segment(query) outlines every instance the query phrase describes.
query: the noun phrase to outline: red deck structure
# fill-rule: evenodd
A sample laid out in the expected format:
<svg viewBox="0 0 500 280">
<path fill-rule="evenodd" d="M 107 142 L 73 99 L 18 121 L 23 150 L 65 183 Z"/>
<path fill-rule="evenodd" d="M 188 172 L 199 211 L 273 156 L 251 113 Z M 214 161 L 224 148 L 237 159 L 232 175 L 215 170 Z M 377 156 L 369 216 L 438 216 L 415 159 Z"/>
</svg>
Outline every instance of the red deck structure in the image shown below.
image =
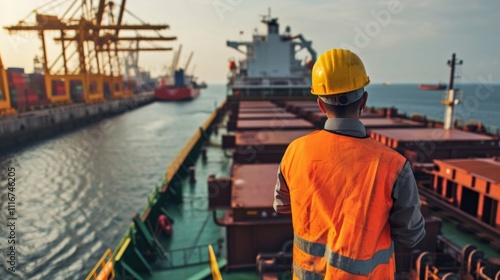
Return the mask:
<svg viewBox="0 0 500 280">
<path fill-rule="evenodd" d="M 500 158 L 478 159 L 435 160 L 434 162 L 436 167 L 434 171 L 433 190 L 442 198 L 463 211 L 479 219 L 485 223 L 500 230 L 500 210 L 499 206 L 500 196 Z"/>
<path fill-rule="evenodd" d="M 436 128 L 400 128 L 398 129 L 369 129 L 368 134 L 378 141 L 396 150 L 404 155 L 410 160 L 414 162 L 425 163 L 431 163 L 433 159 L 449 159 L 479 157 L 486 158 L 500 155 L 500 150 L 499 141 L 489 136 L 458 130 L 447 130 Z"/>
</svg>

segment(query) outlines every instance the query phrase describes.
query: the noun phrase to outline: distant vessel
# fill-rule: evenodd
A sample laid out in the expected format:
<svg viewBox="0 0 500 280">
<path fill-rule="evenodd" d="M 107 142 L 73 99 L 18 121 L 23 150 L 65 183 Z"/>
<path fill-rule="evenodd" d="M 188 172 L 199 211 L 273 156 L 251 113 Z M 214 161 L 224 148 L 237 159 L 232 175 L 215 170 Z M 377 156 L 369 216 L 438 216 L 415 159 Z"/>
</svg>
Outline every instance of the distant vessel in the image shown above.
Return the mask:
<svg viewBox="0 0 500 280">
<path fill-rule="evenodd" d="M 392 84 L 389 82 L 383 82 L 384 87 L 385 86 L 388 86 Z"/>
<path fill-rule="evenodd" d="M 447 85 L 442 83 L 438 83 L 440 84 L 419 84 L 419 89 L 422 90 L 443 90 L 447 88 Z"/>
<path fill-rule="evenodd" d="M 182 48 L 182 44 L 174 56 L 173 62 L 170 68 L 170 73 L 160 78 L 159 85 L 154 91 L 156 100 L 163 101 L 176 101 L 191 100 L 197 98 L 200 93 L 200 89 L 206 87 L 206 85 L 196 83 L 196 78 L 193 74 L 189 75 L 186 73 L 193 54 L 191 53 L 184 68 L 177 68 L 178 62 Z"/>
<path fill-rule="evenodd" d="M 202 82 L 196 85 L 200 88 L 204 88 L 203 89 L 208 87 L 208 85 L 204 82 Z"/>
<path fill-rule="evenodd" d="M 264 17 L 261 22 L 267 26 L 267 34 L 253 34 L 253 41 L 227 41 L 227 46 L 232 48 L 246 56 L 246 58 L 237 62 L 233 59 L 229 60 L 229 75 L 228 88 L 235 96 L 310 96 L 310 75 L 312 67 L 316 59 L 316 52 L 312 47 L 312 41 L 307 40 L 300 34 L 292 36 L 291 29 L 288 25 L 283 34 L 279 34 L 279 26 L 277 18 L 272 18 L 270 16 Z M 296 58 L 296 53 L 303 49 L 307 49 L 310 58 L 303 62 Z"/>
<path fill-rule="evenodd" d="M 199 96 L 200 92 L 200 87 L 195 84 L 192 80 L 192 77 L 185 74 L 183 69 L 179 69 L 174 72 L 174 79 L 173 83 L 165 82 L 165 78 L 161 78 L 159 87 L 156 88 L 154 92 L 156 99 L 162 101 L 175 101 L 190 100 L 194 99 Z"/>
</svg>

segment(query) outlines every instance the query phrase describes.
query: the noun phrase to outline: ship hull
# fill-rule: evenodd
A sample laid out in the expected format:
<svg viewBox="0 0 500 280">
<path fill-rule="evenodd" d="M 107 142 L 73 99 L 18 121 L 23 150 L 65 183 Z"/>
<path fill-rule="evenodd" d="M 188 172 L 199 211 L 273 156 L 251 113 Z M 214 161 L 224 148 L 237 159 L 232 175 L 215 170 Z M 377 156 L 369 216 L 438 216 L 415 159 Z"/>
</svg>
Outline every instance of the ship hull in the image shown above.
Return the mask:
<svg viewBox="0 0 500 280">
<path fill-rule="evenodd" d="M 155 99 L 159 101 L 181 101 L 190 100 L 194 99 L 198 97 L 200 93 L 200 89 L 187 86 L 181 87 L 171 87 L 163 86 L 165 87 L 155 88 Z"/>
<path fill-rule="evenodd" d="M 420 84 L 419 87 L 420 90 L 442 90 L 446 89 L 446 85 L 444 84 L 439 84 L 435 85 L 429 84 Z"/>
</svg>

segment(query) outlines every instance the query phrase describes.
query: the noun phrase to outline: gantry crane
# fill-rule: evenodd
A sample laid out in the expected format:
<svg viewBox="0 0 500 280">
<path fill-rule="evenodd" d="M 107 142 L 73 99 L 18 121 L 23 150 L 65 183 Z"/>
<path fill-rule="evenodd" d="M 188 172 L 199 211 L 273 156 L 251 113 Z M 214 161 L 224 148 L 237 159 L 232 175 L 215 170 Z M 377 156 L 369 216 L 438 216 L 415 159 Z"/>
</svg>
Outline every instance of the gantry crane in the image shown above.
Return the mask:
<svg viewBox="0 0 500 280">
<path fill-rule="evenodd" d="M 43 66 L 45 77 L 46 92 L 48 97 L 52 102 L 63 103 L 71 103 L 72 97 L 76 98 L 79 93 L 74 88 L 80 85 L 82 98 L 87 103 L 101 102 L 107 99 L 114 99 L 129 95 L 130 91 L 124 92 L 122 72 L 118 53 L 125 51 L 160 51 L 171 50 L 171 48 L 121 48 L 120 41 L 173 41 L 177 37 L 163 37 L 157 31 L 167 29 L 169 25 L 152 25 L 144 23 L 126 25 L 122 23 L 125 11 L 136 17 L 125 9 L 126 0 L 122 0 L 119 9 L 118 17 L 116 21 L 113 12 L 115 5 L 114 1 L 104 0 L 99 0 L 97 7 L 93 6 L 94 0 L 72 0 L 67 10 L 60 16 L 45 14 L 34 11 L 35 23 L 27 23 L 21 20 L 18 25 L 3 27 L 11 32 L 33 31 L 38 33 L 42 43 L 43 59 Z M 46 33 L 50 31 L 59 32 L 59 37 L 53 39 L 61 45 L 61 54 L 56 58 L 49 57 L 47 50 Z M 120 30 L 135 31 L 136 36 L 119 36 Z M 155 31 L 158 36 L 142 36 L 138 31 Z M 69 13 L 72 16 L 66 17 Z M 78 54 L 77 59 L 74 54 Z"/>
<path fill-rule="evenodd" d="M 2 60 L 0 55 L 0 115 L 6 115 L 15 114 L 16 110 L 11 106 L 11 102 L 10 98 L 6 72 L 4 68 Z"/>
</svg>

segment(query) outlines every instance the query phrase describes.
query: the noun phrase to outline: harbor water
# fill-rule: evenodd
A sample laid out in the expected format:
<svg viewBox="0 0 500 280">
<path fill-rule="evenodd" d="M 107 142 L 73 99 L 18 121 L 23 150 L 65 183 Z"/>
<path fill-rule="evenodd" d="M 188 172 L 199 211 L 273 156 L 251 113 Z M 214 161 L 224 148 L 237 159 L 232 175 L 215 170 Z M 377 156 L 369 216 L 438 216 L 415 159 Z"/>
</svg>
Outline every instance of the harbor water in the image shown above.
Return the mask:
<svg viewBox="0 0 500 280">
<path fill-rule="evenodd" d="M 130 224 L 132 216 L 144 209 L 147 197 L 156 186 L 160 186 L 166 167 L 188 140 L 226 96 L 225 85 L 211 85 L 202 91 L 200 97 L 192 101 L 176 103 L 157 102 L 61 135 L 5 151 L 0 154 L 1 185 L 0 218 L 4 224 L 9 219 L 8 204 L 8 192 L 15 194 L 15 255 L 16 261 L 15 274 L 8 273 L 10 245 L 7 238 L 12 231 L 6 226 L 0 227 L 0 246 L 2 266 L 0 279 L 84 279 L 106 249 L 115 247 Z M 432 119 L 442 119 L 445 107 L 440 104 L 443 91 L 421 91 L 416 84 L 389 85 L 370 85 L 368 106 L 381 107 L 393 106 L 410 115 L 416 113 Z M 457 105 L 457 119 L 466 123 L 470 120 L 481 121 L 493 130 L 500 126 L 500 112 L 497 107 L 500 103 L 500 86 L 462 85 L 463 102 Z M 15 168 L 16 187 L 12 192 L 7 189 L 8 168 Z"/>
<path fill-rule="evenodd" d="M 444 96 L 446 90 L 431 91 L 419 90 L 417 84 L 402 84 L 386 85 L 376 84 L 366 87 L 369 94 L 367 106 L 382 107 L 388 107 L 392 106 L 397 108 L 399 112 L 403 112 L 410 116 L 414 114 L 424 115 L 429 119 L 442 120 L 444 116 L 445 106 L 440 103 Z M 482 84 L 464 84 L 456 86 L 456 99 L 459 101 L 455 111 L 454 118 L 459 124 L 466 124 L 470 122 L 480 122 L 492 133 L 500 134 L 500 110 L 497 109 L 500 104 L 500 85 Z"/>
</svg>

